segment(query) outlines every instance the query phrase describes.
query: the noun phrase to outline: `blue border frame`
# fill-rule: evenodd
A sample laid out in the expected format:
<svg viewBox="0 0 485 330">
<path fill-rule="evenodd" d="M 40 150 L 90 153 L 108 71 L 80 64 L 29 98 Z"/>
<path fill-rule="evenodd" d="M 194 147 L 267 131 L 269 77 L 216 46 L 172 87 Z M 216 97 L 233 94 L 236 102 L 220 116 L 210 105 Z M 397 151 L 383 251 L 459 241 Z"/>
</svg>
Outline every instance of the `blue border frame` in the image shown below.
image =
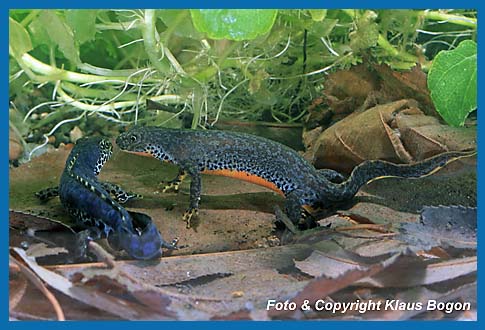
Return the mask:
<svg viewBox="0 0 485 330">
<path fill-rule="evenodd" d="M 238 1 L 223 1 L 219 0 L 205 1 L 184 0 L 175 2 L 147 0 L 137 1 L 107 1 L 85 0 L 81 2 L 71 2 L 55 0 L 33 0 L 13 1 L 5 0 L 0 2 L 2 28 L 0 32 L 2 40 L 2 70 L 3 74 L 1 94 L 4 104 L 8 106 L 8 10 L 12 8 L 139 8 L 298 8 L 457 8 L 477 8 L 480 19 L 482 6 L 479 0 L 458 1 L 454 0 L 428 1 L 411 0 L 394 2 L 379 0 L 369 0 L 365 1 L 351 0 L 332 1 L 302 0 L 297 1 L 281 0 L 268 0 L 263 2 L 254 0 Z M 1 191 L 0 209 L 4 223 L 4 229 L 0 231 L 0 241 L 4 243 L 5 252 L 8 247 L 8 231 L 5 224 L 8 218 L 9 201 L 8 196 L 9 183 L 8 160 L 7 152 L 8 148 L 8 113 L 5 108 L 0 114 L 1 133 L 3 142 L 2 163 L 0 178 L 2 183 L 0 187 Z M 269 327 L 284 328 L 297 328 L 301 330 L 323 327 L 330 327 L 343 326 L 352 328 L 363 327 L 362 322 L 345 322 L 325 321 L 324 323 L 312 321 L 297 322 L 287 321 L 262 322 L 243 321 L 231 323 L 231 327 L 243 329 L 251 328 L 258 329 Z M 53 328 L 63 328 L 68 323 L 54 322 L 45 322 L 41 325 L 36 322 L 8 322 L 8 260 L 6 253 L 1 255 L 5 271 L 1 272 L 0 284 L 2 288 L 1 301 L 3 316 L 0 321 L 0 327 L 7 328 L 29 329 L 38 326 Z M 402 329 L 415 326 L 421 328 L 478 328 L 482 323 L 480 319 L 483 303 L 478 299 L 479 322 L 419 322 L 419 324 L 409 324 L 409 322 L 365 322 L 366 327 L 386 329 L 390 327 Z M 228 326 L 225 322 L 181 322 L 157 323 L 149 322 L 143 322 L 142 327 L 175 327 L 182 329 L 192 327 L 214 329 L 221 329 Z M 483 164 L 481 151 L 478 155 L 478 203 L 481 207 L 483 194 L 481 187 Z M 128 322 L 102 322 L 102 327 L 124 329 L 134 325 Z M 479 65 L 481 69 L 482 34 L 480 22 L 478 26 Z M 74 329 L 82 329 L 88 324 L 84 322 L 69 322 L 68 326 Z M 480 123 L 478 130 L 478 142 L 479 150 L 482 143 L 483 135 Z M 479 222 L 484 214 L 480 206 L 478 210 Z M 484 96 L 478 93 L 478 104 L 482 103 Z M 478 288 L 480 288 L 481 271 L 478 271 Z M 101 322 L 91 322 L 89 326 L 94 325 L 99 326 Z M 480 92 L 481 70 L 478 77 Z M 478 114 L 480 122 L 483 115 L 479 110 Z M 483 247 L 479 244 L 479 254 Z M 479 224 L 479 237 L 482 230 Z M 478 298 L 482 296 L 478 289 Z"/>
</svg>

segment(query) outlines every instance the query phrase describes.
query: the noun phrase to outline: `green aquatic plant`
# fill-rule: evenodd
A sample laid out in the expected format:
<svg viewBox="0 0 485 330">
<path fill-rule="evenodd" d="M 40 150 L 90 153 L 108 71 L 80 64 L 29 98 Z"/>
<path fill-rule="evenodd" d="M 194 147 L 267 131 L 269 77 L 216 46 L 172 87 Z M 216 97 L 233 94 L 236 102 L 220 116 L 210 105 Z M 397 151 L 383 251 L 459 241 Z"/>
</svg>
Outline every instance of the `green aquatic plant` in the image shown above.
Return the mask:
<svg viewBox="0 0 485 330">
<path fill-rule="evenodd" d="M 42 133 L 46 139 L 62 127 L 72 127 L 81 121 L 101 121 L 119 126 L 141 121 L 167 126 L 180 127 L 180 114 L 189 114 L 191 127 L 214 125 L 220 118 L 227 117 L 254 121 L 299 122 L 306 115 L 308 104 L 319 95 L 328 72 L 361 63 L 364 58 L 399 69 L 408 69 L 418 63 L 427 71 L 436 51 L 453 49 L 461 41 L 476 38 L 476 11 L 386 10 L 203 10 L 148 10 L 11 10 L 9 22 L 10 86 L 11 105 L 24 115 L 24 122 Z M 25 95 L 37 95 L 40 91 L 43 101 L 26 102 Z M 146 101 L 161 103 L 160 109 L 148 110 Z"/>
<path fill-rule="evenodd" d="M 190 11 L 193 23 L 197 30 L 201 32 L 205 32 L 210 39 L 224 39 L 240 41 L 245 40 L 250 40 L 269 32 L 275 21 L 278 10 L 254 9 L 196 9 Z"/>
<path fill-rule="evenodd" d="M 431 93 L 431 97 L 435 105 L 436 109 L 448 124 L 455 126 L 463 126 L 466 118 L 470 112 L 476 109 L 477 105 L 477 46 L 475 42 L 470 40 L 465 40 L 458 45 L 455 49 L 448 51 L 442 51 L 437 54 L 430 69 L 428 77 L 428 87 Z"/>
</svg>

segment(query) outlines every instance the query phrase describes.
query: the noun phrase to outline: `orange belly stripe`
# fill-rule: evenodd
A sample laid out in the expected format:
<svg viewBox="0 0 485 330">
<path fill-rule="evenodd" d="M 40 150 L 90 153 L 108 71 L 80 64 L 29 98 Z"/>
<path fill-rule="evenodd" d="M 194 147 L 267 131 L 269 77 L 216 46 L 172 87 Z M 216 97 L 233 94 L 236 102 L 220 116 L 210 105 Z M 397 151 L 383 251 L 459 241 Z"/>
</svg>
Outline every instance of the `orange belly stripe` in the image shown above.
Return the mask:
<svg viewBox="0 0 485 330">
<path fill-rule="evenodd" d="M 239 171 L 223 169 L 224 170 L 205 170 L 200 173 L 204 173 L 202 174 L 216 175 L 229 177 L 259 185 L 270 189 L 278 193 L 283 196 L 284 196 L 283 192 L 273 183 L 264 179 L 260 177 L 243 171 Z"/>
<path fill-rule="evenodd" d="M 149 157 L 153 157 L 153 155 L 147 152 L 143 152 L 129 151 L 124 151 L 132 154 L 140 155 L 139 156 Z"/>
<path fill-rule="evenodd" d="M 146 152 L 142 152 L 128 151 L 124 151 L 126 152 L 137 155 L 145 157 L 147 157 L 156 158 L 153 155 L 153 154 Z M 167 163 L 171 163 L 171 161 L 166 160 L 162 160 L 162 162 Z"/>
<path fill-rule="evenodd" d="M 216 175 L 229 177 L 259 185 L 270 189 L 274 191 L 283 196 L 284 194 L 275 184 L 260 177 L 243 171 L 239 171 L 223 169 L 224 170 L 205 170 L 200 173 L 204 173 L 202 174 Z M 147 152 L 143 152 L 127 151 L 127 152 L 138 155 L 146 157 L 153 157 L 153 155 Z"/>
</svg>

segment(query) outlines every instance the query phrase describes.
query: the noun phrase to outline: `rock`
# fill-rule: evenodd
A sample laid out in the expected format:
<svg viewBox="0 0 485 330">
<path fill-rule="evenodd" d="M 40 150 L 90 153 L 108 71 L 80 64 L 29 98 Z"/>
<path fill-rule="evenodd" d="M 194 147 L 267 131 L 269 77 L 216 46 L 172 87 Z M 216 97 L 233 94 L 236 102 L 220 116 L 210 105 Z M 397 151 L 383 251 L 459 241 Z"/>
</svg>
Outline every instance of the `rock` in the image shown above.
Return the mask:
<svg viewBox="0 0 485 330">
<path fill-rule="evenodd" d="M 75 143 L 77 140 L 83 137 L 83 133 L 79 127 L 77 126 L 75 126 L 70 132 L 69 134 L 71 142 Z"/>
<path fill-rule="evenodd" d="M 15 131 L 10 128 L 9 131 L 9 161 L 13 161 L 19 159 L 21 155 L 22 155 L 24 150 L 19 136 L 17 135 Z"/>
</svg>

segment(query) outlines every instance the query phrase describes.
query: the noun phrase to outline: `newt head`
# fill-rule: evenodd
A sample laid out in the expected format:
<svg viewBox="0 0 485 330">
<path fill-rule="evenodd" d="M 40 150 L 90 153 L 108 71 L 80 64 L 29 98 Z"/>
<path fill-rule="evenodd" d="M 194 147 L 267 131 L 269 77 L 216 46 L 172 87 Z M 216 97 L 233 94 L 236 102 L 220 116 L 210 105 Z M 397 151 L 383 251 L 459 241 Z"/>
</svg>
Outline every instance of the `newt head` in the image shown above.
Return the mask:
<svg viewBox="0 0 485 330">
<path fill-rule="evenodd" d="M 109 139 L 101 137 L 83 137 L 85 138 L 78 139 L 69 156 L 66 163 L 67 165 L 66 169 L 72 170 L 74 167 L 91 168 L 94 174 L 98 175 L 105 163 L 109 160 L 112 155 L 113 147 Z"/>
<path fill-rule="evenodd" d="M 138 132 L 137 127 L 132 129 L 119 135 L 116 140 L 116 144 L 124 151 L 134 154 L 147 157 L 154 157 L 151 151 L 147 149 L 147 145 L 144 143 L 143 132 Z"/>
<path fill-rule="evenodd" d="M 119 135 L 116 140 L 116 144 L 124 151 L 143 156 L 153 157 L 160 160 L 169 162 L 173 161 L 173 157 L 165 150 L 164 142 L 167 140 L 160 137 L 157 133 L 157 127 L 147 127 L 135 126 L 135 127 Z"/>
<path fill-rule="evenodd" d="M 121 149 L 125 151 L 136 152 L 145 152 L 145 145 L 143 137 L 143 132 L 141 127 L 135 127 L 128 131 L 120 134 L 116 139 L 116 143 Z"/>
</svg>

